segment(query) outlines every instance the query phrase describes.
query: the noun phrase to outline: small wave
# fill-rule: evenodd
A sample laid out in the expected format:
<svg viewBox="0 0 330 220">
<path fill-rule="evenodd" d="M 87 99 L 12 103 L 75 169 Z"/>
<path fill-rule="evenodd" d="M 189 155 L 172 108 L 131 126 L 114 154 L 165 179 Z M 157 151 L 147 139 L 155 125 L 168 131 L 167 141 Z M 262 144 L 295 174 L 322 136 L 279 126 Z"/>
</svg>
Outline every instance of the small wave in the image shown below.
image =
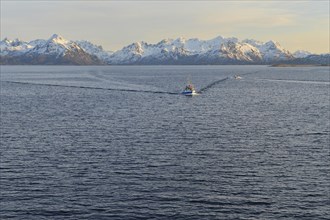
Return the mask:
<svg viewBox="0 0 330 220">
<path fill-rule="evenodd" d="M 188 202 L 192 203 L 196 203 L 208 205 L 218 205 L 216 206 L 220 205 L 224 206 L 225 205 L 232 205 L 232 203 L 228 202 L 215 201 L 199 200 L 191 200 Z"/>
<path fill-rule="evenodd" d="M 248 201 L 244 202 L 245 205 L 254 206 L 267 206 L 272 204 L 271 202 L 259 201 Z"/>
<path fill-rule="evenodd" d="M 302 133 L 292 134 L 288 134 L 288 136 L 309 136 L 312 135 L 310 136 L 323 135 L 329 135 L 329 133 L 323 132 L 312 132 L 308 133 Z"/>
<path fill-rule="evenodd" d="M 240 205 L 257 206 L 267 206 L 272 204 L 271 202 L 261 201 L 217 201 L 199 200 L 191 200 L 188 202 L 193 203 L 197 203 L 209 205 L 223 205 L 221 206 L 230 205 Z"/>
</svg>

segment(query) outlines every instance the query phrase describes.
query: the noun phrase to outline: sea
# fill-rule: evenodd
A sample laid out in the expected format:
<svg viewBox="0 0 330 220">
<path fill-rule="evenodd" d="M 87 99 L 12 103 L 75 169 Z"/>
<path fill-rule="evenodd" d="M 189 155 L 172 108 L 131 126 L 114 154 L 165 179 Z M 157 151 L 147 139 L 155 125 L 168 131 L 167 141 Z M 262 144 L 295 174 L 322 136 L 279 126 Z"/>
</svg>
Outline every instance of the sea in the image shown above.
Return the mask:
<svg viewBox="0 0 330 220">
<path fill-rule="evenodd" d="M 330 80 L 329 67 L 280 67 L 235 65 L 237 66 L 1 66 L 0 94 L 1 114 L 0 177 L 0 219 L 155 219 L 243 219 L 274 219 L 321 220 L 330 219 Z M 193 83 L 199 95 L 188 97 L 180 94 L 188 82 Z M 241 76 L 240 80 L 235 79 L 235 75 Z"/>
</svg>

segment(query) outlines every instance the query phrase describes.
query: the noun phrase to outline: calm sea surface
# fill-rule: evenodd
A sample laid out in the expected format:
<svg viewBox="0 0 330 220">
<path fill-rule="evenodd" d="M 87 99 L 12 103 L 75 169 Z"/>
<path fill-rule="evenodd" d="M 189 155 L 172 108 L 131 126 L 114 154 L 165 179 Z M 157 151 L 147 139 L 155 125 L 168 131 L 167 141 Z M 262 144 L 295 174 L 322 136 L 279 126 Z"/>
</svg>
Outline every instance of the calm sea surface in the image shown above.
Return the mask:
<svg viewBox="0 0 330 220">
<path fill-rule="evenodd" d="M 328 67 L 276 68 L 261 66 L 112 66 L 90 67 L 28 66 L 1 66 L 1 136 L 0 159 L 0 219 L 215 219 L 330 219 L 330 138 L 330 79 Z M 178 94 L 185 86 L 188 79 L 202 92 L 199 96 L 187 97 Z M 234 74 L 242 75 L 242 80 L 234 80 Z"/>
</svg>

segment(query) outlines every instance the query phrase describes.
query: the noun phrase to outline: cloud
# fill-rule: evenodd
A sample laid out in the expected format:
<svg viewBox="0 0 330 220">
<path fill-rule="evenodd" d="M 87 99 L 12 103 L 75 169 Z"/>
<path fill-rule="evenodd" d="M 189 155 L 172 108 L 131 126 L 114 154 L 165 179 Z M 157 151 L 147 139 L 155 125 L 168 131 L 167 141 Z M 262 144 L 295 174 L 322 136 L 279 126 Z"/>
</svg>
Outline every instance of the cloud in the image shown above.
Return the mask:
<svg viewBox="0 0 330 220">
<path fill-rule="evenodd" d="M 220 35 L 243 38 L 254 38 L 258 40 L 271 39 L 279 41 L 283 39 L 276 39 L 280 36 L 298 36 L 302 39 L 306 37 L 308 32 L 323 33 L 329 33 L 329 1 L 16 1 L 1 1 L 1 37 L 7 36 L 11 38 L 17 37 L 27 40 L 38 38 L 47 38 L 53 33 L 58 33 L 70 39 L 87 39 L 98 44 L 102 44 L 104 48 L 112 50 L 118 49 L 132 42 L 142 40 L 153 43 L 165 38 L 175 38 L 181 36 L 189 38 L 194 37 L 206 39 L 210 39 Z M 327 46 L 328 42 L 323 38 L 321 43 Z M 287 42 L 293 42 L 295 39 L 288 39 Z"/>
<path fill-rule="evenodd" d="M 224 12 L 220 14 L 209 14 L 204 18 L 202 18 L 202 22 L 208 25 L 218 25 L 232 27 L 241 27 L 243 26 L 252 28 L 252 27 L 256 28 L 271 27 L 278 27 L 293 26 L 297 24 L 297 18 L 294 14 L 276 13 L 268 13 L 270 12 L 258 9 L 239 9 L 237 10 Z"/>
</svg>

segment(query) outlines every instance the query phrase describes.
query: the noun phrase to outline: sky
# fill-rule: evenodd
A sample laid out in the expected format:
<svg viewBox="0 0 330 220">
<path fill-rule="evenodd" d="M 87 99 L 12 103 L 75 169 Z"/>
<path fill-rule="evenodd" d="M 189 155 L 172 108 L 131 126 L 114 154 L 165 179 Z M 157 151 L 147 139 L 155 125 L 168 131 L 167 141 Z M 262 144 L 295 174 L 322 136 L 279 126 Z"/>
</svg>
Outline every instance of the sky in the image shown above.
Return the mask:
<svg viewBox="0 0 330 220">
<path fill-rule="evenodd" d="M 329 53 L 329 26 L 330 0 L 304 0 L 250 1 L 246 0 L 236 1 L 223 0 L 215 1 L 182 1 L 169 0 L 165 1 L 155 0 L 142 1 L 138 0 L 126 1 L 107 1 L 69 0 L 65 1 L 47 0 L 32 1 L 26 0 L 1 0 L 1 39 L 6 38 L 13 39 L 17 38 L 27 41 L 35 39 L 47 39 L 55 33 L 71 40 L 88 40 L 97 45 L 102 45 L 104 49 L 114 51 L 134 42 L 143 41 L 150 43 L 157 43 L 163 39 L 183 37 L 188 38 L 198 38 L 202 40 L 212 39 L 220 35 L 226 37 L 236 37 L 241 40 L 248 39 L 253 39 L 265 42 L 271 40 L 277 41 L 285 48 L 292 52 L 299 50 L 305 50 L 315 53 Z"/>
</svg>

